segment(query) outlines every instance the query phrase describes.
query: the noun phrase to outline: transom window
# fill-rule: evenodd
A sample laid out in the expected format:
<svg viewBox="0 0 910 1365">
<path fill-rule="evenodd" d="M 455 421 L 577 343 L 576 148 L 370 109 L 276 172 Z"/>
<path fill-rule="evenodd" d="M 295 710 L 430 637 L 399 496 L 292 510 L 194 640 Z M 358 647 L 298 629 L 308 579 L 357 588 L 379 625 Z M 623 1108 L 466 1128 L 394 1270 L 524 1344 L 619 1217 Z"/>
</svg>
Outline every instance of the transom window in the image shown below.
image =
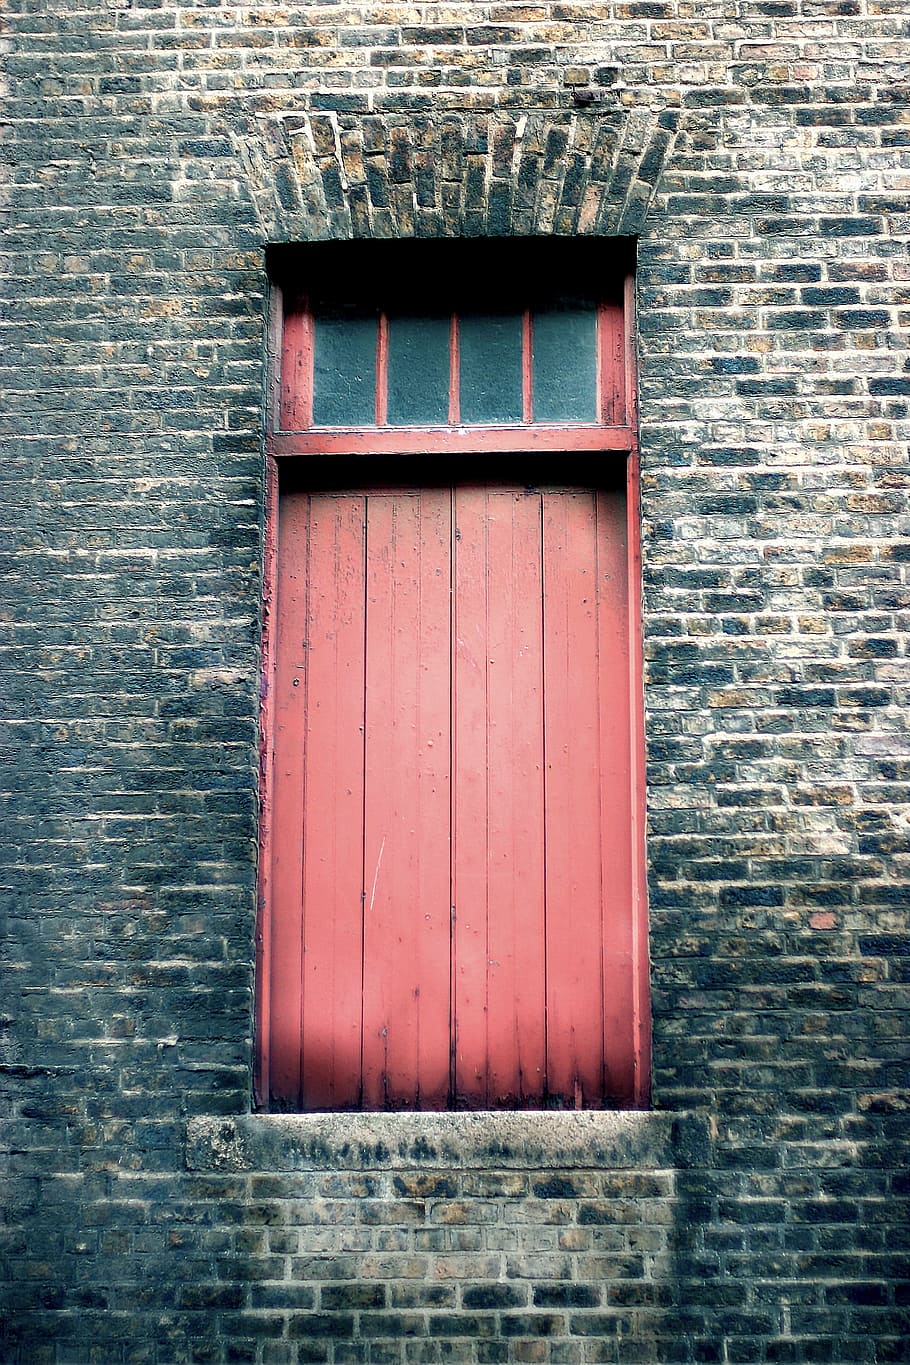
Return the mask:
<svg viewBox="0 0 910 1365">
<path fill-rule="evenodd" d="M 484 443 L 490 450 L 509 448 L 509 433 L 533 430 L 546 446 L 546 428 L 600 429 L 598 448 L 625 447 L 633 420 L 623 272 L 606 271 L 602 280 L 594 281 L 582 270 L 591 253 L 581 249 L 551 276 L 541 277 L 538 252 L 516 243 L 510 251 L 485 247 L 483 275 L 455 245 L 446 243 L 453 265 L 440 272 L 434 243 L 408 243 L 415 264 L 399 267 L 403 254 L 374 252 L 372 268 L 357 254 L 342 280 L 329 275 L 289 283 L 283 294 L 276 430 L 287 438 L 274 447 L 282 453 L 340 453 L 345 449 L 344 432 L 364 432 L 356 448 L 377 450 L 392 454 L 402 448 L 396 433 L 407 433 L 405 450 L 415 449 L 413 433 L 465 429 L 489 434 Z"/>
<path fill-rule="evenodd" d="M 614 419 L 618 396 L 605 381 L 613 374 L 615 309 L 573 299 L 523 312 L 467 312 L 447 314 L 364 313 L 356 308 L 314 307 L 304 300 L 288 336 L 299 356 L 289 356 L 289 368 L 303 382 L 287 403 L 286 422 L 303 428 L 406 427 L 609 423 Z"/>
</svg>

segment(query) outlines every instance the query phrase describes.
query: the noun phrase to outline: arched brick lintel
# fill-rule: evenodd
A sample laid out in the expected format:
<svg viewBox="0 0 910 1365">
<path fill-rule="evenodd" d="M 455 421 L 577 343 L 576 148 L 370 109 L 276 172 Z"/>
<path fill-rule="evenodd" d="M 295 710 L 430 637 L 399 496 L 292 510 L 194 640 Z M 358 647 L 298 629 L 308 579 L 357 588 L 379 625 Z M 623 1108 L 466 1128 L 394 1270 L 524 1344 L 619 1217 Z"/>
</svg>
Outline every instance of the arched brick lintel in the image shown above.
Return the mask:
<svg viewBox="0 0 910 1365">
<path fill-rule="evenodd" d="M 259 120 L 238 138 L 263 235 L 272 241 L 468 236 L 632 236 L 640 232 L 677 134 L 677 111 L 634 108 L 604 111 L 448 112 L 438 115 L 355 115 L 338 112 L 298 114 Z"/>
</svg>

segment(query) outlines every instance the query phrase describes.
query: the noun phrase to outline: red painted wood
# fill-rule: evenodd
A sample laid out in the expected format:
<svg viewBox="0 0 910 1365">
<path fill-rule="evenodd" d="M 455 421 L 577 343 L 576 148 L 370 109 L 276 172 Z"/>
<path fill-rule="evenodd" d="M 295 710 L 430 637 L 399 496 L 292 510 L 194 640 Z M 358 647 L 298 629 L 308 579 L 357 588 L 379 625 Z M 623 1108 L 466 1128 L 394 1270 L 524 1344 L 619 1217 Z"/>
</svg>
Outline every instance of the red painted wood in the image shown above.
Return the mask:
<svg viewBox="0 0 910 1365">
<path fill-rule="evenodd" d="M 625 424 L 626 339 L 624 314 L 621 306 L 613 304 L 602 304 L 598 309 L 598 402 L 597 409 L 600 421 L 609 426 Z"/>
<path fill-rule="evenodd" d="M 507 492 L 488 496 L 488 736 L 490 772 L 488 822 L 488 896 L 491 909 L 487 979 L 488 1077 L 490 1101 L 496 1105 L 542 1098 L 545 1064 L 544 860 L 541 560 L 541 495 Z"/>
<path fill-rule="evenodd" d="M 313 319 L 308 310 L 290 311 L 285 317 L 281 368 L 280 425 L 283 430 L 295 431 L 312 427 L 313 415 Z"/>
<path fill-rule="evenodd" d="M 640 1103 L 647 1097 L 647 960 L 640 859 L 633 859 L 633 751 L 628 730 L 635 678 L 628 631 L 629 585 L 624 499 L 619 493 L 471 487 L 452 491 L 436 490 L 289 496 L 282 501 L 272 849 L 271 1018 L 271 1095 L 303 1107 L 443 1107 L 449 1099 L 451 953 L 455 1094 L 461 1104 Z"/>
<path fill-rule="evenodd" d="M 530 310 L 525 310 L 522 316 L 522 416 L 524 424 L 530 424 L 533 420 L 533 325 Z"/>
<path fill-rule="evenodd" d="M 278 616 L 275 681 L 272 710 L 274 742 L 271 850 L 271 907 L 268 955 L 271 966 L 270 982 L 268 1087 L 271 1096 L 296 1106 L 301 1102 L 302 949 L 301 892 L 303 865 L 304 787 L 304 736 L 306 709 L 306 597 L 309 508 L 306 499 L 290 497 L 280 500 L 277 595 Z"/>
<path fill-rule="evenodd" d="M 450 426 L 457 426 L 461 421 L 460 406 L 460 344 L 459 321 L 457 316 L 453 314 L 450 324 L 449 353 L 449 365 L 450 371 L 448 421 Z"/>
<path fill-rule="evenodd" d="M 445 1108 L 449 1087 L 450 862 L 450 612 L 451 490 L 426 490 L 396 497 L 373 496 L 368 501 L 367 549 L 365 854 L 363 1095 L 366 1107 Z"/>
<path fill-rule="evenodd" d="M 600 854 L 599 701 L 598 691 L 594 497 L 589 491 L 547 495 L 544 506 L 544 595 L 547 954 L 547 1018 L 548 1080 L 549 1092 L 569 1104 L 596 1103 L 602 1093 L 603 1025 L 601 946 L 603 891 Z"/>
<path fill-rule="evenodd" d="M 631 811 L 632 789 L 631 766 L 630 693 L 631 682 L 628 613 L 628 564 L 624 497 L 601 492 L 596 497 L 597 653 L 599 704 L 598 738 L 601 797 L 599 819 L 603 914 L 604 1087 L 607 1097 L 629 1103 L 635 1095 L 635 1043 L 637 1022 L 633 985 L 635 973 L 634 900 Z"/>
<path fill-rule="evenodd" d="M 449 454 L 453 456 L 482 453 L 496 453 L 581 452 L 626 454 L 632 446 L 632 432 L 628 427 L 571 426 L 496 427 L 333 429 L 278 433 L 269 438 L 268 450 L 276 458 L 296 456 L 326 457 L 344 455 Z"/>
<path fill-rule="evenodd" d="M 487 718 L 488 703 L 487 560 L 486 529 L 478 512 L 484 495 L 476 492 L 473 503 L 463 490 L 457 490 L 455 504 L 453 635 L 453 797 L 452 898 L 454 911 L 452 957 L 453 1026 L 455 1050 L 454 1082 L 456 1093 L 467 1097 L 478 1107 L 487 1107 L 487 971 L 488 945 L 487 822 L 489 762 Z"/>
<path fill-rule="evenodd" d="M 511 490 L 459 489 L 456 496 L 454 743 L 455 788 L 454 839 L 456 1089 L 462 1102 L 498 1106 L 543 1099 L 545 1075 L 545 1006 L 541 643 L 541 577 L 540 496 Z"/>
<path fill-rule="evenodd" d="M 303 982 L 302 1047 L 303 1101 L 305 1108 L 344 1108 L 359 1103 L 361 1082 L 362 930 L 364 763 L 364 577 L 365 499 L 355 494 L 311 497 L 307 563 L 305 775 L 302 892 L 303 934 Z"/>
<path fill-rule="evenodd" d="M 384 427 L 387 421 L 389 334 L 387 315 L 383 312 L 379 319 L 377 339 L 376 378 L 375 420 L 378 427 Z"/>
<path fill-rule="evenodd" d="M 624 373 L 625 411 L 624 420 L 631 431 L 637 435 L 638 421 L 636 373 L 635 339 L 636 301 L 634 275 L 630 274 L 624 279 L 623 294 L 624 343 Z"/>
</svg>

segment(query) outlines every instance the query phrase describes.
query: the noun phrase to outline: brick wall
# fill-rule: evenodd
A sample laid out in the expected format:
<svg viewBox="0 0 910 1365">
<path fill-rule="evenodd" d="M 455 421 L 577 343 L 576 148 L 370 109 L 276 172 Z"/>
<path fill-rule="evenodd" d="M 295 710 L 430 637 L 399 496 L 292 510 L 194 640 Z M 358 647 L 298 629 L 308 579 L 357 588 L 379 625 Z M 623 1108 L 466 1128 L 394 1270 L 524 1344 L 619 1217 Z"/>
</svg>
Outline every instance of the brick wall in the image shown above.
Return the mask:
<svg viewBox="0 0 910 1365">
<path fill-rule="evenodd" d="M 902 0 L 753 0 L 305 6 L 9 0 L 3 539 L 3 865 L 1 1359 L 20 1365 L 192 1361 L 817 1361 L 848 1365 L 907 1360 L 908 907 L 907 570 L 908 91 Z M 250 1113 L 251 968 L 255 905 L 257 685 L 267 244 L 329 236 L 637 235 L 655 1106 L 669 1126 L 643 1147 L 602 1150 L 605 1116 L 585 1150 L 542 1150 L 528 1118 L 516 1150 L 475 1147 L 475 1165 L 390 1141 L 351 1149 L 283 1137 Z"/>
</svg>

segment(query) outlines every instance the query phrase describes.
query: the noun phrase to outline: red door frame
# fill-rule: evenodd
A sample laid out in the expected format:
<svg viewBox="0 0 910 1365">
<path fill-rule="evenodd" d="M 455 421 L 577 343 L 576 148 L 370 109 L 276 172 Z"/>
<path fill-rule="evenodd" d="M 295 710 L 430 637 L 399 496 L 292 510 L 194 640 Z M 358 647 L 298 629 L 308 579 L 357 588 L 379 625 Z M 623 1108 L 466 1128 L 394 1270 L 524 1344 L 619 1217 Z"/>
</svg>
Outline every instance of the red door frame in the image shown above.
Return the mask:
<svg viewBox="0 0 910 1365">
<path fill-rule="evenodd" d="M 624 460 L 627 528 L 631 762 L 630 778 L 633 963 L 634 1108 L 646 1108 L 650 1098 L 650 990 L 645 833 L 646 803 L 641 588 L 640 492 L 634 325 L 634 275 L 625 277 L 620 366 L 625 397 L 625 423 L 619 426 L 594 425 L 398 428 L 281 430 L 282 417 L 290 414 L 311 420 L 311 402 L 298 406 L 289 369 L 309 392 L 305 371 L 312 363 L 312 330 L 296 310 L 286 318 L 281 289 L 274 288 L 269 330 L 269 381 L 260 699 L 260 827 L 255 966 L 254 1061 L 254 1098 L 257 1106 L 267 1107 L 269 1090 L 270 956 L 274 767 L 275 588 L 277 576 L 279 465 L 290 460 L 298 467 L 322 465 L 324 456 L 364 456 L 364 479 L 369 479 L 369 457 L 396 454 L 456 457 L 464 455 L 549 452 L 599 455 L 612 462 Z M 599 328 L 598 413 L 603 411 L 603 391 L 608 369 L 605 328 Z"/>
</svg>

